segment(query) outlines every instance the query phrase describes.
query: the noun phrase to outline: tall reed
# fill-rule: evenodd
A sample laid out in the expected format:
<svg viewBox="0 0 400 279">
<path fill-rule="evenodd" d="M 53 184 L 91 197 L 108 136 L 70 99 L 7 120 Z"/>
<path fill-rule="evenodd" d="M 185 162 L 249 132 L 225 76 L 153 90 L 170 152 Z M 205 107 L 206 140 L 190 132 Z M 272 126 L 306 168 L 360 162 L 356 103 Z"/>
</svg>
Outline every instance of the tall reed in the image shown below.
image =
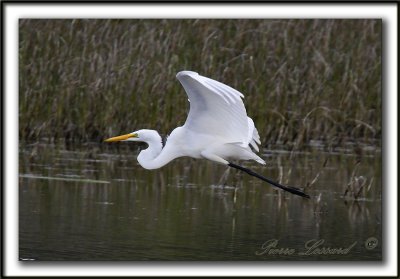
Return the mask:
<svg viewBox="0 0 400 279">
<path fill-rule="evenodd" d="M 50 140 L 99 141 L 103 138 L 144 128 L 154 128 L 167 135 L 174 127 L 184 123 L 189 105 L 183 89 L 174 77 L 179 70 L 191 70 L 225 83 L 244 93 L 244 101 L 249 115 L 254 119 L 264 144 L 281 143 L 301 148 L 312 140 L 319 140 L 328 145 L 338 146 L 349 140 L 365 142 L 379 146 L 382 131 L 381 52 L 382 21 L 373 19 L 357 20 L 344 19 L 294 20 L 232 19 L 167 20 L 65 19 L 22 19 L 19 23 L 19 129 L 21 140 L 36 141 L 46 138 Z"/>
</svg>

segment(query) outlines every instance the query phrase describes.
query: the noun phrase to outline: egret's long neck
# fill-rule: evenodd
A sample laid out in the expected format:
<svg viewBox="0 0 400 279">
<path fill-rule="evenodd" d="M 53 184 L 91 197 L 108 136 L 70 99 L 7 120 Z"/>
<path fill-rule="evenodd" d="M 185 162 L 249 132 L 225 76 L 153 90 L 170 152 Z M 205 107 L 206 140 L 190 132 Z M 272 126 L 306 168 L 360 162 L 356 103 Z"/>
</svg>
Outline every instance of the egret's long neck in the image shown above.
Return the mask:
<svg viewBox="0 0 400 279">
<path fill-rule="evenodd" d="M 146 169 L 155 169 L 160 168 L 165 165 L 172 160 L 170 157 L 164 155 L 161 136 L 158 135 L 151 139 L 146 141 L 147 145 L 148 143 L 148 148 L 140 152 L 140 153 L 137 158 L 138 161 L 141 166 Z"/>
</svg>

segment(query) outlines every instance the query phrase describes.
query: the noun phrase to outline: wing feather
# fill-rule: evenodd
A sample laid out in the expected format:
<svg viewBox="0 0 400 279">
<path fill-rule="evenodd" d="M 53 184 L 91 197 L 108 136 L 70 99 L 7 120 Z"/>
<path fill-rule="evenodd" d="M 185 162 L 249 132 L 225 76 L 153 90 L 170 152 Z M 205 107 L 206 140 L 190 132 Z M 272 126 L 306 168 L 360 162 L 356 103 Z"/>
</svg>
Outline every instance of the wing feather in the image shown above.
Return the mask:
<svg viewBox="0 0 400 279">
<path fill-rule="evenodd" d="M 196 132 L 206 134 L 211 134 L 223 138 L 226 143 L 236 142 L 240 142 L 244 145 L 249 145 L 249 126 L 247 114 L 242 99 L 244 97 L 242 93 L 222 83 L 200 75 L 194 72 L 188 71 L 182 71 L 177 74 L 177 78 L 184 88 L 188 96 L 190 104 L 190 110 L 186 121 L 184 127 Z"/>
</svg>

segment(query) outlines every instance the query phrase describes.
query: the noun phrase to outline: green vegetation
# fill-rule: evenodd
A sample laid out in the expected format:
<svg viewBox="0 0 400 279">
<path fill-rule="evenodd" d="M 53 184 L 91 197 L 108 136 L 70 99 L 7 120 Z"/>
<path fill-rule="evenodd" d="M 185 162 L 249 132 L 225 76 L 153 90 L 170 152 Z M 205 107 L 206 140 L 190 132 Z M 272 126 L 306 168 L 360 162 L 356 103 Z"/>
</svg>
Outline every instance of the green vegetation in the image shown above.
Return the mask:
<svg viewBox="0 0 400 279">
<path fill-rule="evenodd" d="M 382 130 L 381 53 L 382 20 L 154 20 L 50 20 L 22 19 L 19 24 L 19 135 L 21 140 L 34 141 L 45 139 L 50 141 L 63 140 L 79 142 L 94 141 L 144 128 L 158 129 L 163 135 L 184 123 L 189 105 L 183 89 L 174 76 L 181 70 L 191 70 L 225 83 L 241 91 L 245 96 L 244 101 L 249 115 L 254 119 L 264 145 L 279 143 L 300 149 L 312 140 L 321 141 L 327 146 L 336 147 L 348 141 L 367 143 L 379 147 Z"/>
</svg>

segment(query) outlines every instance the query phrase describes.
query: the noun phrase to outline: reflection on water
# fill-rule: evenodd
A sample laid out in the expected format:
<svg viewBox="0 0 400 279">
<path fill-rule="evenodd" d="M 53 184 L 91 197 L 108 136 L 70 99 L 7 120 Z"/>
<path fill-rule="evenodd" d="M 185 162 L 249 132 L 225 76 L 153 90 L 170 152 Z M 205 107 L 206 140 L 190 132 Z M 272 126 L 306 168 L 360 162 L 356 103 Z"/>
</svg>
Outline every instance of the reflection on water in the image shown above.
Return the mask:
<svg viewBox="0 0 400 279">
<path fill-rule="evenodd" d="M 310 200 L 278 191 L 253 177 L 232 171 L 226 185 L 217 185 L 226 168 L 210 162 L 185 158 L 178 159 L 161 169 L 153 171 L 144 170 L 137 164 L 134 147 L 126 145 L 108 147 L 90 146 L 75 146 L 69 149 L 52 145 L 24 144 L 20 146 L 19 172 L 19 243 L 20 259 L 27 260 L 257 260 L 261 261 L 286 260 L 382 260 L 381 219 L 381 153 L 376 151 L 367 152 L 362 157 L 343 154 L 316 152 L 297 153 L 277 152 L 264 154 L 268 162 L 266 167 L 244 161 L 246 166 L 271 178 L 293 186 L 309 185 L 306 192 L 312 196 Z M 357 201 L 350 195 L 342 196 L 356 178 L 365 182 Z"/>
</svg>

